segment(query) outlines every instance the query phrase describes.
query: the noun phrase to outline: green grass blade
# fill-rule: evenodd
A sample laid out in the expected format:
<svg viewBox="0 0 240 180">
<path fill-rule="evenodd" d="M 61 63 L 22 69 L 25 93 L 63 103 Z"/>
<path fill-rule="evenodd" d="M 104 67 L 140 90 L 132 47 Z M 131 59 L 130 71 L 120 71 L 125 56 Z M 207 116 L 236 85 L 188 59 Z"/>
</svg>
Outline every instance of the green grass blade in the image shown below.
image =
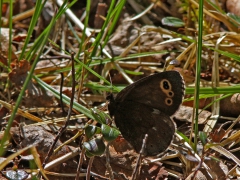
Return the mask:
<svg viewBox="0 0 240 180">
<path fill-rule="evenodd" d="M 79 45 L 79 50 L 76 56 L 76 57 L 80 57 L 79 56 L 82 51 L 84 42 L 85 42 L 86 33 L 86 29 L 89 21 L 90 10 L 91 0 L 87 0 L 86 11 L 86 15 L 84 23 L 84 27 L 82 35 L 82 37 L 81 41 Z"/>
<path fill-rule="evenodd" d="M 44 35 L 43 39 L 39 40 L 36 42 L 39 46 L 34 49 L 33 48 L 33 52 L 36 52 L 36 49 L 39 49 L 37 56 L 35 58 L 28 75 L 25 80 L 21 91 L 20 92 L 18 98 L 17 97 L 15 108 L 14 108 L 8 121 L 8 124 L 1 141 L 0 148 L 0 157 L 4 152 L 4 145 L 8 137 L 10 129 L 12 124 L 18 108 L 25 93 L 26 88 L 27 90 L 28 83 L 29 83 L 31 79 L 35 68 L 41 54 L 48 39 L 48 34 L 49 36 L 50 32 L 58 17 L 59 19 L 60 15 L 64 13 L 68 7 L 69 6 L 63 6 L 59 8 L 59 12 L 57 14 L 52 20 L 49 25 L 43 33 Z M 36 55 L 32 53 L 30 57 L 29 55 L 29 59 L 34 58 L 32 57 Z"/>
<path fill-rule="evenodd" d="M 44 82 L 40 79 L 35 76 L 34 75 L 34 79 L 38 82 L 38 84 L 46 90 L 47 90 L 53 93 L 55 97 L 58 97 L 56 98 L 60 99 L 60 95 L 58 91 L 57 91 L 49 85 L 48 84 Z M 93 117 L 91 113 L 90 110 L 89 110 L 83 106 L 76 102 L 74 102 L 73 107 L 73 108 L 77 110 L 85 115 L 90 118 L 94 118 Z M 67 104 L 70 104 L 70 98 L 63 94 L 62 93 L 63 102 Z"/>
<path fill-rule="evenodd" d="M 204 4 L 203 0 L 200 0 L 199 3 L 199 15 L 198 28 L 199 26 L 198 33 L 198 42 L 197 53 L 196 70 L 196 78 L 195 85 L 196 83 L 195 94 L 195 109 L 196 107 L 195 114 L 194 132 L 195 136 L 194 139 L 194 143 L 193 148 L 196 153 L 197 147 L 197 143 L 198 139 L 197 135 L 199 134 L 198 129 L 198 117 L 199 103 L 200 85 L 200 79 L 201 67 L 202 45 L 202 41 L 203 23 L 203 4 Z"/>
<path fill-rule="evenodd" d="M 46 0 L 42 3 L 42 1 L 41 0 L 37 0 L 36 2 L 35 11 L 31 20 L 28 30 L 27 36 L 25 40 L 24 47 L 23 45 L 22 51 L 19 57 L 20 60 L 23 59 L 24 55 L 26 52 L 27 47 L 29 43 L 31 36 L 34 30 L 35 26 L 37 22 L 41 12 L 42 12 L 42 8 L 43 8 L 46 2 Z"/>
<path fill-rule="evenodd" d="M 120 2 L 119 0 L 119 4 L 115 7 L 117 8 L 115 8 L 116 12 L 114 12 L 110 15 L 113 17 L 112 23 L 109 29 L 106 37 L 103 44 L 103 49 L 107 43 L 108 43 L 109 39 L 113 32 L 118 21 L 123 8 L 126 2 L 126 0 L 121 0 Z"/>
<path fill-rule="evenodd" d="M 105 30 L 107 26 L 110 22 L 110 20 L 111 14 L 115 5 L 116 1 L 117 0 L 112 0 L 110 6 L 108 10 L 108 13 L 105 21 L 102 27 L 100 32 L 98 34 L 92 46 L 94 48 L 90 56 L 90 57 L 94 57 L 95 56 L 100 43 L 101 39 L 103 36 Z"/>
</svg>

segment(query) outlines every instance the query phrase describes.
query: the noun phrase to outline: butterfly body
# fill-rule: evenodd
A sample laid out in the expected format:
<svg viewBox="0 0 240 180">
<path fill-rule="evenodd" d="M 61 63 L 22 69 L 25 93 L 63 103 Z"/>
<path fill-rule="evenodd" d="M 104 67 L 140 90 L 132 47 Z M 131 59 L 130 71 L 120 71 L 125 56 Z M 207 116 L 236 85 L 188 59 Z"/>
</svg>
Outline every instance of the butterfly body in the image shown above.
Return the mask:
<svg viewBox="0 0 240 180">
<path fill-rule="evenodd" d="M 148 134 L 148 137 L 145 150 L 145 155 L 154 156 L 159 154 L 165 151 L 172 141 L 175 130 L 175 124 L 170 116 L 174 114 L 179 107 L 182 101 L 184 93 L 184 83 L 180 74 L 175 71 L 168 71 L 166 72 L 158 73 L 141 79 L 123 89 L 115 98 L 110 98 L 109 109 L 110 115 L 114 117 L 114 121 L 124 137 L 134 148 L 138 152 L 141 150 L 142 144 L 145 134 Z"/>
</svg>

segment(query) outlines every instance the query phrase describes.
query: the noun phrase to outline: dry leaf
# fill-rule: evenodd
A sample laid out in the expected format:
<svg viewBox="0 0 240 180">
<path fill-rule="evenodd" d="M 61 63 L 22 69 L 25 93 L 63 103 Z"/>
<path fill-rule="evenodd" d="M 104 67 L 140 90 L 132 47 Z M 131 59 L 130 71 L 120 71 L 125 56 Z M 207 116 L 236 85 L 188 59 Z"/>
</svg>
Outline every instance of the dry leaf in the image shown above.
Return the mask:
<svg viewBox="0 0 240 180">
<path fill-rule="evenodd" d="M 41 161 L 43 161 L 47 154 L 49 150 L 49 149 L 53 142 L 55 138 L 55 136 L 54 136 L 43 128 L 39 126 L 30 125 L 30 126 L 11 127 L 10 133 L 13 139 L 17 145 L 19 145 L 20 148 L 23 148 L 32 145 L 36 145 L 36 146 L 38 153 L 40 156 Z M 64 146 L 58 153 L 54 154 L 50 157 L 50 160 L 53 160 L 60 156 L 64 155 L 69 152 L 70 152 L 69 148 L 66 146 Z M 62 144 L 61 141 L 58 140 L 56 144 L 55 148 L 61 145 Z"/>
<path fill-rule="evenodd" d="M 30 68 L 30 66 L 29 62 L 25 60 L 20 60 L 22 61 L 15 61 L 11 63 L 11 67 L 12 71 L 9 74 L 9 78 L 13 84 L 14 82 L 15 84 L 15 85 L 19 87 L 20 86 L 22 86 L 25 81 L 26 78 L 28 74 L 27 73 Z"/>
<path fill-rule="evenodd" d="M 185 106 L 181 105 L 183 106 L 180 106 L 179 110 L 175 113 L 173 117 L 174 117 L 175 120 L 177 120 L 189 122 L 191 123 L 192 121 L 193 114 L 192 114 L 193 112 L 193 108 L 191 107 Z M 200 124 L 204 124 L 208 119 L 210 117 L 212 113 L 208 111 L 199 109 L 199 113 L 200 113 L 198 117 L 199 117 L 199 119 L 198 123 Z"/>
</svg>

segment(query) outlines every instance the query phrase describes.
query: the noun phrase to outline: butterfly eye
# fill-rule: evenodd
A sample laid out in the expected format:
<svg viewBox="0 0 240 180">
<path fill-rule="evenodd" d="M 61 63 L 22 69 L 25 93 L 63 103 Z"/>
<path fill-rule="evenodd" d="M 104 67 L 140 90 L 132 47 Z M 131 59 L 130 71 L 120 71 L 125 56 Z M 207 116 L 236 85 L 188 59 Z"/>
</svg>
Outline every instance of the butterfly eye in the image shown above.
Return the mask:
<svg viewBox="0 0 240 180">
<path fill-rule="evenodd" d="M 174 103 L 173 102 L 171 98 L 166 98 L 165 100 L 165 104 L 169 106 L 170 106 Z"/>
<path fill-rule="evenodd" d="M 173 91 L 169 91 L 168 93 L 168 97 L 173 97 L 174 95 Z"/>
<path fill-rule="evenodd" d="M 163 79 L 160 83 L 160 88 L 168 97 L 168 93 L 172 90 L 172 86 L 170 82 L 166 79 Z"/>
<path fill-rule="evenodd" d="M 163 88 L 167 90 L 171 88 L 170 87 L 168 81 L 163 81 Z"/>
</svg>

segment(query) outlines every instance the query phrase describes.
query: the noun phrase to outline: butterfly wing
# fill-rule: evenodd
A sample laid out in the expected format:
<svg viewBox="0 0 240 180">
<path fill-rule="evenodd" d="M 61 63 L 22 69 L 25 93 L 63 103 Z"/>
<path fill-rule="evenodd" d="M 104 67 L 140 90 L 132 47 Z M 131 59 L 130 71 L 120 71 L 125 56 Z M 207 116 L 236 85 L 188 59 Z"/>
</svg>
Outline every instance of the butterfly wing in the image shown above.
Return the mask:
<svg viewBox="0 0 240 180">
<path fill-rule="evenodd" d="M 180 74 L 174 70 L 156 74 L 139 80 L 123 89 L 116 97 L 116 99 L 110 98 L 109 109 L 110 115 L 113 115 L 116 124 L 123 136 L 134 148 L 138 152 L 140 151 L 145 134 L 148 134 L 148 138 L 146 146 L 146 150 L 145 154 L 151 156 L 160 154 L 166 150 L 172 141 L 175 130 L 175 124 L 169 116 L 174 114 L 181 104 L 184 93 L 184 83 Z"/>
<path fill-rule="evenodd" d="M 171 142 L 173 138 L 175 131 L 175 123 L 171 120 L 169 116 L 157 110 L 143 104 L 137 103 L 131 101 L 127 101 L 123 104 L 119 104 L 116 106 L 117 110 L 114 115 L 115 119 L 116 126 L 118 127 L 121 132 L 123 136 L 134 148 L 136 152 L 140 152 L 145 134 L 148 134 L 148 137 L 145 150 L 145 155 L 154 156 L 159 154 L 163 152 L 167 149 Z"/>
<path fill-rule="evenodd" d="M 128 86 L 119 93 L 114 101 L 119 103 L 127 101 L 132 101 L 138 103 L 144 104 L 153 108 L 161 111 L 170 116 L 174 114 L 179 107 L 182 101 L 184 94 L 184 83 L 182 78 L 178 71 L 168 71 L 159 73 L 143 78 Z"/>
</svg>

